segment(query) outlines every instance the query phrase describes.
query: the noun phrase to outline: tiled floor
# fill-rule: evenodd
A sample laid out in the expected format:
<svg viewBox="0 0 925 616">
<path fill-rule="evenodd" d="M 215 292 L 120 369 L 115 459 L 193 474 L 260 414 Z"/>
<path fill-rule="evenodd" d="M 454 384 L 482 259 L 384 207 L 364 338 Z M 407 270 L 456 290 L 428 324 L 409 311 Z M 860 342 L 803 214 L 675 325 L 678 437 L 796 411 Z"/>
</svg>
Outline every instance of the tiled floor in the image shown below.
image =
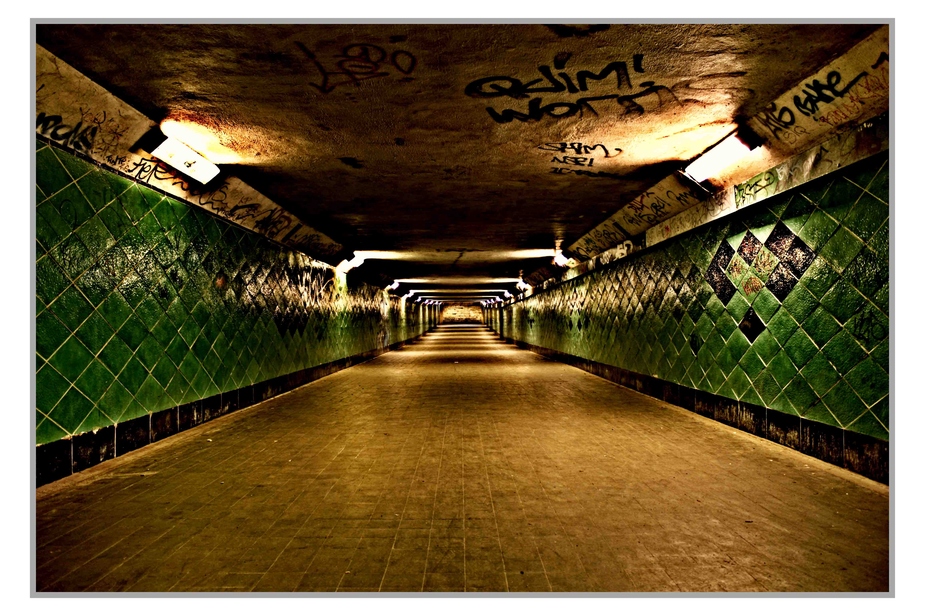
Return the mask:
<svg viewBox="0 0 925 616">
<path fill-rule="evenodd" d="M 36 508 L 36 589 L 44 591 L 888 591 L 888 497 L 884 486 L 498 341 L 482 327 L 442 326 L 418 343 L 39 489 Z"/>
</svg>

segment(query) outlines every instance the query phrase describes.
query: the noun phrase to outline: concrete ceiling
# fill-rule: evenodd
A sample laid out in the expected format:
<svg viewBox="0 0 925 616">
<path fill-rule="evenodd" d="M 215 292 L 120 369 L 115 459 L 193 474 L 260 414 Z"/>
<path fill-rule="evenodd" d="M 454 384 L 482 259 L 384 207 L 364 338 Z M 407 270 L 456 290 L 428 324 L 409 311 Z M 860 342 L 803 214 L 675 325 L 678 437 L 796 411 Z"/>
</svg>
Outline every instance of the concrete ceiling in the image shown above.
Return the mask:
<svg viewBox="0 0 925 616">
<path fill-rule="evenodd" d="M 515 278 L 548 263 L 550 256 L 525 258 L 527 249 L 552 249 L 558 239 L 567 247 L 620 207 L 732 131 L 737 118 L 749 118 L 769 102 L 859 42 L 877 27 L 869 25 L 266 25 L 36 25 L 36 42 L 157 122 L 170 118 L 205 125 L 217 134 L 235 162 L 220 166 L 351 250 L 411 251 L 410 259 L 368 261 L 356 271 L 368 279 L 421 278 L 418 288 L 433 288 L 442 276 L 455 289 L 462 276 L 472 284 L 481 276 Z"/>
</svg>

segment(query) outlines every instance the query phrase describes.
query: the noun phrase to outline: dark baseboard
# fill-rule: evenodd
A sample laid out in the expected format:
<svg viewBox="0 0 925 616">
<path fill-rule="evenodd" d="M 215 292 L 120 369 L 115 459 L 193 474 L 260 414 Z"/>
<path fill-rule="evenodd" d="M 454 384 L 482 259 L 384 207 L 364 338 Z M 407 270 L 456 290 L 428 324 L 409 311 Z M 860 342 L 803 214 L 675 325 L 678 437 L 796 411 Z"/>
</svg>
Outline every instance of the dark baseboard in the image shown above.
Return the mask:
<svg viewBox="0 0 925 616">
<path fill-rule="evenodd" d="M 658 378 L 504 337 L 504 341 L 546 357 L 578 368 L 644 394 L 793 449 L 805 454 L 849 470 L 884 484 L 889 484 L 889 441 L 845 430 L 841 428 L 806 419 L 761 406 L 694 389 Z"/>
<path fill-rule="evenodd" d="M 36 488 L 89 468 L 107 460 L 120 456 L 201 424 L 258 403 L 344 369 L 370 360 L 386 352 L 396 350 L 420 338 L 424 333 L 412 338 L 392 344 L 385 348 L 372 350 L 219 394 L 152 413 L 123 422 L 36 447 Z"/>
</svg>

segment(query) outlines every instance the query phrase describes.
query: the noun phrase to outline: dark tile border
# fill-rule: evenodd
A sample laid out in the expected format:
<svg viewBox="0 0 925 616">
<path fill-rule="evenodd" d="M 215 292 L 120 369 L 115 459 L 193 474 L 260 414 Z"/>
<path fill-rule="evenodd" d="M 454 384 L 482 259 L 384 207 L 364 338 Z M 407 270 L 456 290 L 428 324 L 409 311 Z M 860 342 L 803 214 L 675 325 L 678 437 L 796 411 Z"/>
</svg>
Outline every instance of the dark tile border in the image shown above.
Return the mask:
<svg viewBox="0 0 925 616">
<path fill-rule="evenodd" d="M 503 341 L 546 357 L 578 368 L 644 394 L 782 445 L 885 484 L 889 485 L 889 441 L 853 432 L 751 403 L 739 401 L 609 365 L 508 338 L 501 337 Z"/>
<path fill-rule="evenodd" d="M 36 488 L 89 468 L 104 461 L 130 452 L 206 422 L 258 403 L 344 369 L 370 360 L 386 352 L 396 350 L 422 337 L 426 332 L 406 340 L 392 344 L 385 348 L 372 350 L 219 394 L 139 417 L 131 420 L 36 447 Z"/>
</svg>

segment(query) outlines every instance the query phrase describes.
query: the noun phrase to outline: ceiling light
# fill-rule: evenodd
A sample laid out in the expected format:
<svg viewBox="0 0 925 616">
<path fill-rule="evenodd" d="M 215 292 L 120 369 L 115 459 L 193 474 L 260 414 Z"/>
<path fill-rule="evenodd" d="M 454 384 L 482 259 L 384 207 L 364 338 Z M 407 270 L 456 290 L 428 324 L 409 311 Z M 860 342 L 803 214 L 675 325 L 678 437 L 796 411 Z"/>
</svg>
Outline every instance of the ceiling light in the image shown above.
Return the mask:
<svg viewBox="0 0 925 616">
<path fill-rule="evenodd" d="M 219 168 L 197 152 L 173 137 L 168 137 L 150 153 L 173 168 L 203 184 L 207 183 L 219 173 Z"/>
<path fill-rule="evenodd" d="M 387 290 L 396 290 L 399 285 L 400 284 L 398 280 L 394 280 L 393 283 L 384 288 Z"/>
<path fill-rule="evenodd" d="M 759 142 L 743 127 L 706 151 L 685 169 L 685 173 L 698 183 L 718 177 L 721 172 L 738 162 L 759 146 Z"/>
<path fill-rule="evenodd" d="M 364 262 L 364 258 L 356 253 L 354 253 L 354 257 L 349 260 L 343 260 L 336 266 L 335 270 L 338 274 L 342 275 L 359 266 Z"/>
</svg>

